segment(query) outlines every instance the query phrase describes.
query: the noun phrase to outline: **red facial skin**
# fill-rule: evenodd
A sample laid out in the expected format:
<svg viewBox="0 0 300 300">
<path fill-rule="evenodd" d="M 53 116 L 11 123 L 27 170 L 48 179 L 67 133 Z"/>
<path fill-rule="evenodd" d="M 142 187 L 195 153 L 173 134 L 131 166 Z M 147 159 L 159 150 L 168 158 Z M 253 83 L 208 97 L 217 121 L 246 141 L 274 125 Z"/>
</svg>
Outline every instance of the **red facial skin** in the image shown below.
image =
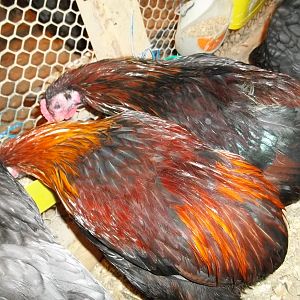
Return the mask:
<svg viewBox="0 0 300 300">
<path fill-rule="evenodd" d="M 18 178 L 20 174 L 20 172 L 16 170 L 16 168 L 7 167 L 7 169 L 11 175 L 15 178 Z"/>
<path fill-rule="evenodd" d="M 47 104 L 46 99 L 42 99 L 40 102 L 40 106 L 41 112 L 48 122 L 59 122 L 65 120 L 71 119 L 74 115 L 76 112 L 78 106 L 81 102 L 79 93 L 77 91 L 73 91 L 70 93 L 70 97 L 68 100 L 63 92 L 56 95 L 52 98 L 49 106 L 47 106 Z"/>
</svg>

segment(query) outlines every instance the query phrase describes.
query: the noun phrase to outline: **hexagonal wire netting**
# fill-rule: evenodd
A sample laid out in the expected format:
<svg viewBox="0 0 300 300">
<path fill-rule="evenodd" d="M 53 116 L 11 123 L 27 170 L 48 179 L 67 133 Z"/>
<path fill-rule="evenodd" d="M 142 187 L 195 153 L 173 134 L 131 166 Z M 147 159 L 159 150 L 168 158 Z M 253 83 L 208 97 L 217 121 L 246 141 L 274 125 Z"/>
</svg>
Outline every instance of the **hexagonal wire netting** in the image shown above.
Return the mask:
<svg viewBox="0 0 300 300">
<path fill-rule="evenodd" d="M 63 72 L 68 64 L 75 60 L 83 61 L 87 58 L 86 62 L 95 56 L 75 0 L 0 0 L 0 49 L 1 53 L 0 60 L 0 115 L 1 120 L 0 127 L 0 141 L 8 137 L 12 137 L 24 131 L 32 128 L 45 121 L 40 114 L 38 103 L 39 97 L 44 90 L 52 75 Z M 174 36 L 177 23 L 177 16 L 174 12 L 181 0 L 138 0 L 144 20 L 145 27 L 153 49 L 159 49 L 159 57 L 162 58 L 175 53 Z"/>
<path fill-rule="evenodd" d="M 180 4 L 184 2 L 183 0 L 138 0 L 140 5 L 141 11 L 144 21 L 145 28 L 153 50 L 158 50 L 159 52 L 158 58 L 164 58 L 173 55 L 177 54 L 175 47 L 175 36 L 178 20 L 178 16 L 175 12 L 177 8 Z"/>
<path fill-rule="evenodd" d="M 41 119 L 38 103 L 38 96 L 44 89 L 50 75 L 56 72 L 62 72 L 68 63 L 81 57 L 83 53 L 87 52 L 93 55 L 92 49 L 77 6 L 75 0 L 58 1 L 48 0 L 1 0 L 0 9 L 0 23 L 1 27 L 0 44 L 1 53 L 0 66 L 0 80 L 1 84 L 0 99 L 1 122 L 0 127 L 1 137 L 14 136 L 20 132 L 34 127 Z"/>
</svg>

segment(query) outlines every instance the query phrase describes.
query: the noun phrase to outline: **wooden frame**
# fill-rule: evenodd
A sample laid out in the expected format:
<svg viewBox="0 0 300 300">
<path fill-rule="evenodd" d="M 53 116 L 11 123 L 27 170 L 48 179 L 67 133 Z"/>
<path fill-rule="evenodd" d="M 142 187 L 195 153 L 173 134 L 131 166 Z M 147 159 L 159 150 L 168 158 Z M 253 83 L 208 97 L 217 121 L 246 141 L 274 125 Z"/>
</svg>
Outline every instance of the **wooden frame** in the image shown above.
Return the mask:
<svg viewBox="0 0 300 300">
<path fill-rule="evenodd" d="M 126 56 L 137 56 L 150 47 L 150 43 L 147 37 L 138 1 L 136 0 L 77 0 L 78 6 L 89 36 L 91 42 L 96 55 L 97 59 L 110 58 Z"/>
</svg>

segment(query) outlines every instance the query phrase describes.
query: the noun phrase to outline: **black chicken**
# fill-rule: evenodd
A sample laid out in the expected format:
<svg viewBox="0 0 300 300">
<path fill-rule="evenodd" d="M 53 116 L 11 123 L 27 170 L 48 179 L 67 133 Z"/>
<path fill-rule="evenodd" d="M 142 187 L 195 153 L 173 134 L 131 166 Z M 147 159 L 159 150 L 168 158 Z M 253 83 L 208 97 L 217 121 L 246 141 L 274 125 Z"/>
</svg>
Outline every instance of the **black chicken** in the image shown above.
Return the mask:
<svg viewBox="0 0 300 300">
<path fill-rule="evenodd" d="M 277 10 L 273 16 L 270 24 L 266 38 L 261 45 L 252 52 L 250 56 L 250 62 L 255 65 L 266 69 L 285 73 L 294 77 L 300 79 L 300 0 L 285 0 Z"/>
<path fill-rule="evenodd" d="M 111 300 L 104 288 L 97 283 L 83 266 L 66 250 L 55 242 L 52 236 L 44 224 L 37 207 L 33 201 L 26 193 L 22 186 L 13 178 L 2 164 L 0 164 L 0 276 L 0 298 L 10 300 L 44 299 L 59 300 L 65 299 L 76 300 L 88 299 L 92 300 Z"/>
</svg>

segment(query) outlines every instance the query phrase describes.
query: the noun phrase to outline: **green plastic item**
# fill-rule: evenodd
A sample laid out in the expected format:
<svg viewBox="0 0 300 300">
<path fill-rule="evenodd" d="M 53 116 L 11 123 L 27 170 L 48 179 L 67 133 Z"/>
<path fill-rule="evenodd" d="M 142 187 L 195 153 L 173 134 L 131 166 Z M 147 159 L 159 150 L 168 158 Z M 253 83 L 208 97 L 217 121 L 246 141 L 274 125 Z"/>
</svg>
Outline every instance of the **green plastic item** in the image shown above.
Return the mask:
<svg viewBox="0 0 300 300">
<path fill-rule="evenodd" d="M 182 56 L 178 55 L 172 55 L 167 57 L 163 60 L 169 61 L 170 60 L 178 59 Z"/>
</svg>

